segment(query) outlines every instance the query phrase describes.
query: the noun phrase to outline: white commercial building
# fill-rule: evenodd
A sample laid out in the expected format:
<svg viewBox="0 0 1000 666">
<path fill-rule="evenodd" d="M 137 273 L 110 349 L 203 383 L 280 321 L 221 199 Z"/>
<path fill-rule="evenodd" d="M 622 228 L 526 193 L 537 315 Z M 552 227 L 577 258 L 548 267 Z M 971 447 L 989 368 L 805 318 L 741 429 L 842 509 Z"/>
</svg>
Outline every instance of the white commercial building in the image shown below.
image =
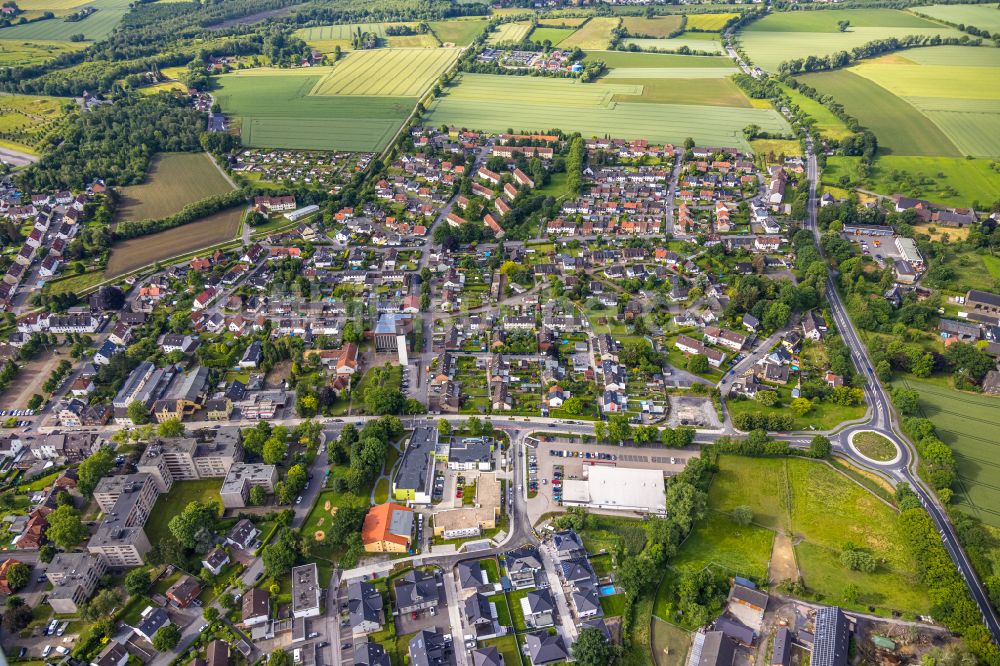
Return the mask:
<svg viewBox="0 0 1000 666">
<path fill-rule="evenodd" d="M 654 469 L 639 469 L 600 465 L 584 466 L 584 473 L 588 478 L 581 480 L 570 479 L 563 481 L 563 505 L 588 507 L 597 509 L 631 511 L 664 515 L 666 511 L 665 498 L 665 487 L 663 471 Z"/>
</svg>

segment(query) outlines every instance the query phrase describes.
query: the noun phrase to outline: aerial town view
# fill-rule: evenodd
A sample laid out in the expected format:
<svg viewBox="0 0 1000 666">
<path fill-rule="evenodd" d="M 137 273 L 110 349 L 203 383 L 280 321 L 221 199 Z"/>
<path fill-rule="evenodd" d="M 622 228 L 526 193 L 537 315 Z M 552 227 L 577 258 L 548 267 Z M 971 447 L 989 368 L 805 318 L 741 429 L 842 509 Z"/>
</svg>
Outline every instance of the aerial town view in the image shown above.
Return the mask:
<svg viewBox="0 0 1000 666">
<path fill-rule="evenodd" d="M 970 0 L 5 0 L 0 8 L 0 581 L 0 666 L 646 666 L 1000 666 L 1000 4 Z"/>
</svg>

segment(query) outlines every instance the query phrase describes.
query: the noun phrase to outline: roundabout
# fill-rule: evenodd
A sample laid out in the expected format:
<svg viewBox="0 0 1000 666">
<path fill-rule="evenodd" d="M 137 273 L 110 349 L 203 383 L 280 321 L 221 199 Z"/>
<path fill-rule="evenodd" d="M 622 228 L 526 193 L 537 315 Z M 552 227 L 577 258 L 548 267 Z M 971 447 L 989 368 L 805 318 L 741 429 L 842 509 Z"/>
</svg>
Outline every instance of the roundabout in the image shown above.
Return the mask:
<svg viewBox="0 0 1000 666">
<path fill-rule="evenodd" d="M 848 445 L 855 454 L 864 460 L 872 464 L 882 466 L 889 466 L 894 465 L 902 459 L 902 451 L 896 443 L 881 433 L 870 429 L 862 429 L 851 432 L 848 438 Z"/>
</svg>

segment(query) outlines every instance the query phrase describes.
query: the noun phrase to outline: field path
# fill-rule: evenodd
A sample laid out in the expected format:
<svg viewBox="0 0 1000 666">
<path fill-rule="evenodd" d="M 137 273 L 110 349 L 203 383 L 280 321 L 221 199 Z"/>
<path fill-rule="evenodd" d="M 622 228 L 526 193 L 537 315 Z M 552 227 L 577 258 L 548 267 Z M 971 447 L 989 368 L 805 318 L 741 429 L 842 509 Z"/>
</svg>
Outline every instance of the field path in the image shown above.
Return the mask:
<svg viewBox="0 0 1000 666">
<path fill-rule="evenodd" d="M 206 152 L 205 155 L 207 159 L 211 161 L 211 162 L 227 182 L 231 185 L 234 190 L 239 188 L 237 184 L 233 180 L 230 176 L 225 170 L 221 168 L 214 158 L 210 154 Z"/>
<path fill-rule="evenodd" d="M 38 156 L 6 147 L 0 147 L 0 160 L 15 167 L 19 167 L 26 166 L 39 160 Z"/>
</svg>

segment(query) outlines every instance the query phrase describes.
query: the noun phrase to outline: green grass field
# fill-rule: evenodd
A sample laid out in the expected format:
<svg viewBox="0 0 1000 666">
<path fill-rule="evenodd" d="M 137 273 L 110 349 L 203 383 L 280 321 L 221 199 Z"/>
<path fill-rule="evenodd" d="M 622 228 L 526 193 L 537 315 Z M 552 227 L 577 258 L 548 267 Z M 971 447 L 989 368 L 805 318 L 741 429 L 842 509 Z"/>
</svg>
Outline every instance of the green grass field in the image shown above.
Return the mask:
<svg viewBox="0 0 1000 666">
<path fill-rule="evenodd" d="M 939 35 L 943 37 L 960 37 L 962 33 L 950 27 L 901 11 L 890 9 L 861 9 L 830 12 L 775 12 L 749 25 L 740 32 L 738 38 L 754 63 L 766 70 L 776 71 L 781 62 L 811 55 L 825 56 L 838 51 L 851 49 L 875 40 L 912 35 Z M 848 32 L 839 32 L 838 21 L 847 20 L 851 24 Z"/>
<path fill-rule="evenodd" d="M 698 56 L 631 52 L 625 51 L 613 51 L 591 50 L 586 53 L 585 60 L 602 60 L 609 69 L 634 68 L 652 68 L 656 69 L 667 68 L 680 68 L 684 69 L 695 68 L 729 69 L 735 72 L 734 64 L 728 57 L 714 56 Z"/>
<path fill-rule="evenodd" d="M 675 31 L 681 29 L 682 19 L 681 15 L 667 15 L 650 17 L 631 16 L 623 17 L 622 26 L 632 35 L 656 38 L 665 38 Z"/>
<path fill-rule="evenodd" d="M 0 41 L 0 67 L 17 67 L 44 63 L 60 55 L 85 48 L 87 44 L 62 41 L 32 40 L 20 40 L 5 39 Z"/>
<path fill-rule="evenodd" d="M 556 46 L 569 36 L 575 31 L 571 28 L 547 27 L 538 26 L 531 32 L 530 37 L 533 41 L 540 42 L 549 41 L 552 45 Z"/>
<path fill-rule="evenodd" d="M 233 187 L 212 161 L 211 157 L 204 153 L 168 153 L 155 156 L 143 184 L 123 188 L 117 211 L 117 220 L 122 221 L 133 221 L 166 217 L 179 211 L 187 204 L 231 191 Z"/>
<path fill-rule="evenodd" d="M 40 141 L 57 126 L 65 114 L 63 107 L 72 101 L 66 98 L 23 95 L 0 94 L 0 140 L 16 148 L 30 152 L 34 152 Z"/>
<path fill-rule="evenodd" d="M 815 121 L 815 127 L 825 136 L 831 139 L 839 140 L 847 137 L 852 134 L 844 122 L 839 119 L 824 105 L 782 84 L 778 84 L 790 98 L 792 102 Z"/>
<path fill-rule="evenodd" d="M 503 23 L 498 26 L 496 31 L 490 33 L 487 41 L 491 44 L 498 44 L 508 42 L 520 43 L 532 30 L 533 24 L 529 21 L 517 21 L 513 22 Z"/>
<path fill-rule="evenodd" d="M 838 70 L 800 76 L 799 80 L 824 93 L 829 94 L 843 104 L 847 113 L 857 118 L 860 123 L 873 131 L 878 138 L 881 154 L 960 157 L 960 152 L 942 131 L 914 106 L 873 82 L 848 70 Z"/>
<path fill-rule="evenodd" d="M 204 503 L 215 501 L 221 508 L 221 501 L 219 497 L 219 491 L 222 485 L 222 478 L 182 481 L 175 482 L 168 493 L 159 496 L 152 512 L 145 526 L 145 530 L 150 542 L 155 544 L 170 532 L 168 526 L 170 519 L 182 512 L 189 502 L 196 501 Z"/>
<path fill-rule="evenodd" d="M 546 130 L 555 125 L 566 131 L 578 131 L 585 136 L 603 136 L 607 134 L 623 138 L 645 138 L 655 141 L 681 142 L 690 135 L 699 145 L 724 145 L 749 149 L 741 130 L 748 124 L 755 123 L 770 132 L 781 133 L 790 131 L 787 124 L 775 111 L 766 109 L 738 108 L 699 105 L 659 104 L 620 101 L 627 95 L 642 95 L 642 86 L 623 86 L 600 83 L 584 84 L 570 80 L 464 74 L 458 85 L 450 88 L 445 96 L 436 100 L 429 109 L 429 124 L 476 128 L 485 131 L 505 131 L 513 125 L 515 130 Z"/>
<path fill-rule="evenodd" d="M 853 606 L 842 598 L 845 582 L 856 582 L 862 591 L 859 607 L 872 604 L 882 612 L 892 609 L 915 613 L 924 612 L 930 607 L 925 592 L 916 581 L 916 567 L 906 550 L 895 510 L 849 479 L 823 463 L 802 459 L 767 459 L 724 456 L 709 493 L 709 507 L 719 513 L 717 520 L 728 521 L 727 514 L 737 506 L 746 505 L 754 510 L 754 525 L 771 530 L 781 530 L 791 535 L 795 543 L 796 559 L 808 588 L 828 601 Z M 730 522 L 730 531 L 705 529 L 705 539 L 694 543 L 691 557 L 707 562 L 721 561 L 725 566 L 728 557 L 743 558 L 743 567 L 747 562 L 745 552 L 760 552 L 761 546 L 739 548 L 730 533 L 737 528 Z M 872 574 L 849 571 L 839 561 L 839 552 L 849 543 L 869 550 L 880 562 L 879 570 Z M 685 555 L 689 546 L 686 542 L 680 553 Z"/>
<path fill-rule="evenodd" d="M 742 526 L 735 523 L 728 515 L 713 511 L 703 520 L 698 523 L 674 559 L 672 564 L 677 570 L 696 571 L 709 566 L 721 568 L 733 575 L 748 577 L 758 581 L 766 581 L 767 572 L 774 534 L 771 530 L 754 525 Z"/>
<path fill-rule="evenodd" d="M 614 101 L 690 105 L 704 105 L 737 108 L 752 108 L 751 102 L 730 78 L 654 79 L 629 79 L 607 78 L 607 83 L 641 85 L 643 90 L 642 95 L 638 96 L 627 95 L 615 96 Z"/>
<path fill-rule="evenodd" d="M 914 12 L 934 19 L 956 24 L 964 24 L 993 32 L 1000 31 L 1000 9 L 994 4 L 973 4 L 969 5 L 935 5 L 918 7 L 913 9 Z"/>
<path fill-rule="evenodd" d="M 897 448 L 887 437 L 875 432 L 860 432 L 855 435 L 852 443 L 862 454 L 871 459 L 884 462 L 892 460 L 897 455 Z"/>
<path fill-rule="evenodd" d="M 1000 198 L 1000 175 L 990 167 L 991 160 L 936 157 L 913 157 L 891 155 L 878 157 L 873 166 L 871 176 L 860 183 L 862 189 L 888 195 L 897 193 L 927 199 L 936 203 L 958 206 L 968 206 L 974 201 L 979 201 L 984 205 Z M 822 183 L 838 187 L 840 177 L 845 174 L 853 182 L 858 180 L 859 157 L 834 156 L 829 158 L 822 174 Z M 905 181 L 893 175 L 916 177 L 923 176 L 934 181 L 932 186 L 917 186 L 911 189 L 904 186 Z M 944 190 L 950 187 L 957 191 L 957 196 Z"/>
<path fill-rule="evenodd" d="M 469 18 L 443 21 L 432 21 L 428 22 L 429 27 L 442 44 L 452 44 L 456 46 L 468 46 L 477 35 L 482 32 L 489 21 L 484 18 Z"/>
<path fill-rule="evenodd" d="M 369 96 L 392 97 L 418 97 L 425 93 L 438 78 L 458 57 L 460 49 L 377 49 L 352 52 L 335 64 L 330 72 L 321 79 L 309 93 L 313 96 Z"/>
<path fill-rule="evenodd" d="M 723 49 L 717 33 L 684 33 L 683 35 L 673 38 L 631 38 L 623 41 L 628 46 L 634 45 L 643 50 L 677 51 L 686 47 L 689 51 L 705 52 L 715 54 L 723 54 Z"/>
<path fill-rule="evenodd" d="M 352 37 L 359 28 L 363 32 L 372 33 L 383 39 L 388 39 L 385 31 L 388 26 L 403 26 L 414 27 L 418 24 L 411 22 L 399 22 L 397 23 L 363 23 L 316 26 L 297 30 L 294 34 L 305 41 L 311 46 L 324 53 L 333 52 L 338 45 L 343 50 L 352 50 Z"/>
<path fill-rule="evenodd" d="M 687 19 L 686 28 L 690 30 L 715 31 L 721 31 L 726 22 L 739 15 L 734 13 L 719 13 L 715 14 L 690 14 Z"/>
<path fill-rule="evenodd" d="M 585 50 L 606 48 L 610 41 L 611 30 L 618 26 L 619 19 L 610 17 L 593 17 L 571 35 L 562 41 L 560 46 L 564 48 L 578 47 Z"/>
<path fill-rule="evenodd" d="M 994 527 L 1000 527 L 1000 484 L 996 483 L 1000 475 L 1000 440 L 995 436 L 1000 430 L 1000 398 L 962 392 L 933 383 L 907 378 L 898 383 L 918 391 L 920 408 L 923 415 L 934 423 L 938 436 L 953 450 L 957 464 L 958 477 L 953 503 Z"/>
<path fill-rule="evenodd" d="M 242 76 L 235 74 L 219 77 L 216 98 L 225 112 L 240 119 L 244 144 L 249 146 L 279 148 L 323 150 L 377 151 L 383 148 L 413 108 L 414 98 L 382 97 L 322 97 L 308 95 L 321 77 L 276 75 L 262 76 Z"/>
<path fill-rule="evenodd" d="M 0 29 L 0 40 L 37 40 L 68 41 L 74 35 L 83 34 L 86 40 L 95 41 L 103 39 L 110 34 L 129 10 L 130 0 L 93 0 L 82 4 L 94 7 L 99 10 L 80 21 L 68 22 L 58 18 L 49 19 Z"/>
</svg>

